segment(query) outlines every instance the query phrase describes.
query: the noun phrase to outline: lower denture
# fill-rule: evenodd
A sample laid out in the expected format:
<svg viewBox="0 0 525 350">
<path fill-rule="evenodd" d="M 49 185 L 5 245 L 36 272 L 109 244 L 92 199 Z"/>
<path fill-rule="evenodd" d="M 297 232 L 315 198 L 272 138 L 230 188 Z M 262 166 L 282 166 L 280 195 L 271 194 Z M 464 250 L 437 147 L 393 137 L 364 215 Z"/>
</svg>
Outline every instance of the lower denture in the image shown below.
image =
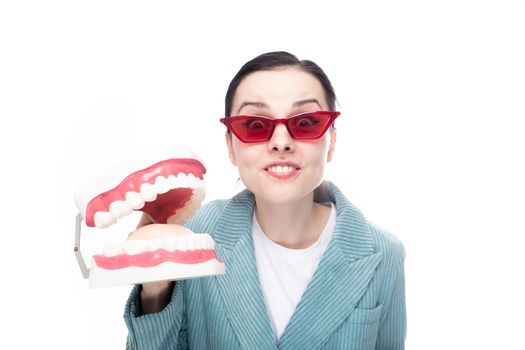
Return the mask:
<svg viewBox="0 0 525 350">
<path fill-rule="evenodd" d="M 108 257 L 101 255 L 97 255 L 93 256 L 94 260 L 98 267 L 110 270 L 116 270 L 132 266 L 141 267 L 152 267 L 167 262 L 186 264 L 195 264 L 204 262 L 213 259 L 219 260 L 214 249 L 202 249 L 183 251 L 177 250 L 170 252 L 164 249 L 160 249 L 152 252 L 145 252 L 133 255 L 121 254 L 112 257 Z"/>
</svg>

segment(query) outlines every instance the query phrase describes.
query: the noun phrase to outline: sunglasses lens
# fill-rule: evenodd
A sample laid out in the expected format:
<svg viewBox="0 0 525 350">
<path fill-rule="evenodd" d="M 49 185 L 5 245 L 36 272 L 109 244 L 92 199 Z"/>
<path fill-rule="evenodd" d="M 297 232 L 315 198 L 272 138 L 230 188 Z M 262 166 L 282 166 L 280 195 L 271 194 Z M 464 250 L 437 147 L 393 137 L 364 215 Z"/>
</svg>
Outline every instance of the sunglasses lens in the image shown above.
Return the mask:
<svg viewBox="0 0 525 350">
<path fill-rule="evenodd" d="M 293 138 L 300 139 L 312 139 L 320 137 L 324 132 L 327 128 L 328 124 L 331 119 L 329 115 L 325 114 L 313 114 L 311 115 L 301 115 L 290 119 L 288 123 L 288 127 Z"/>
<path fill-rule="evenodd" d="M 270 135 L 272 131 L 272 122 L 264 118 L 250 117 L 246 118 L 231 120 L 230 127 L 234 133 L 241 141 L 248 142 L 253 142 L 264 141 L 268 140 Z"/>
<path fill-rule="evenodd" d="M 252 116 L 236 116 L 220 119 L 236 137 L 243 142 L 261 142 L 268 141 L 271 137 L 276 124 L 285 122 L 291 137 L 295 139 L 316 139 L 321 137 L 339 114 L 339 112 L 318 111 L 316 112 L 302 114 L 286 119 L 279 119 L 275 120 L 262 117 Z"/>
</svg>

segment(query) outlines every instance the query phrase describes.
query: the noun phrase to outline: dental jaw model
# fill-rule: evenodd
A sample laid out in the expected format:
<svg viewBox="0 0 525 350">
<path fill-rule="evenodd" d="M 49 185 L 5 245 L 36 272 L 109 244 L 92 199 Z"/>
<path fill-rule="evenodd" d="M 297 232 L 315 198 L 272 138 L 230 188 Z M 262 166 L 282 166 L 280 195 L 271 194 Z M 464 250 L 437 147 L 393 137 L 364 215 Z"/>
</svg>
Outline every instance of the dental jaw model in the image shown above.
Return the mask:
<svg viewBox="0 0 525 350">
<path fill-rule="evenodd" d="M 191 151 L 178 147 L 176 151 L 163 155 L 158 152 L 134 156 L 111 170 L 79 187 L 74 198 L 80 213 L 77 217 L 75 252 L 81 269 L 85 278 L 89 277 L 90 287 L 102 287 L 127 284 L 135 284 L 154 281 L 183 279 L 224 273 L 224 263 L 216 257 L 213 238 L 205 233 L 195 233 L 182 226 L 199 208 L 205 194 L 203 176 L 206 171 L 200 160 Z M 120 219 L 137 210 L 145 213 L 156 223 L 139 228 L 126 242 L 111 242 L 105 245 L 102 254 L 93 256 L 90 270 L 87 269 L 80 252 L 80 225 L 82 218 L 88 227 L 106 228 L 114 224 Z"/>
</svg>

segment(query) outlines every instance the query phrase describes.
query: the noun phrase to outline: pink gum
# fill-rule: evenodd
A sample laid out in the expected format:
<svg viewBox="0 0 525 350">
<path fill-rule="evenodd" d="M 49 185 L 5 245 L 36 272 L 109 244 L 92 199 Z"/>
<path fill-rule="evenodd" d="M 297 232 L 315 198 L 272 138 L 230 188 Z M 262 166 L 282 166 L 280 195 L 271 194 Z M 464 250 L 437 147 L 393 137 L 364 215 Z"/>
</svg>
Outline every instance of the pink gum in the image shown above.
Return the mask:
<svg viewBox="0 0 525 350">
<path fill-rule="evenodd" d="M 98 267 L 110 270 L 120 269 L 132 266 L 143 267 L 153 267 L 165 262 L 170 262 L 188 264 L 195 264 L 214 259 L 221 261 L 217 258 L 215 250 L 207 249 L 203 249 L 184 251 L 178 251 L 170 252 L 164 249 L 160 249 L 153 252 L 148 252 L 132 255 L 122 254 L 112 257 L 108 257 L 100 255 L 96 255 L 93 257 Z"/>
</svg>

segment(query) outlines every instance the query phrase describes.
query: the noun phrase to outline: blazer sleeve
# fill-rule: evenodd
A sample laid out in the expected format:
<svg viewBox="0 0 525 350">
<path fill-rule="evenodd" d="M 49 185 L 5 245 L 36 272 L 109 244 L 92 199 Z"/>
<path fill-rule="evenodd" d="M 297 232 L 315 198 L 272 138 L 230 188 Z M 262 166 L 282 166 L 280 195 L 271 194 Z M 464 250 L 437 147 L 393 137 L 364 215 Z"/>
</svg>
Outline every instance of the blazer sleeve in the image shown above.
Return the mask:
<svg viewBox="0 0 525 350">
<path fill-rule="evenodd" d="M 191 299 L 190 295 L 185 294 L 187 290 L 184 285 L 191 283 L 191 279 L 186 281 L 177 281 L 174 288 L 171 301 L 161 312 L 145 315 L 141 315 L 139 308 L 139 287 L 135 286 L 126 304 L 124 315 L 125 320 L 128 330 L 128 335 L 126 349 L 141 350 L 166 349 L 176 349 L 181 350 L 188 349 L 188 338 L 187 321 L 185 303 L 185 299 Z M 213 228 L 217 221 L 217 218 L 221 209 L 228 202 L 225 200 L 215 200 L 205 205 L 184 225 L 195 233 L 204 232 L 213 232 Z"/>
<path fill-rule="evenodd" d="M 406 328 L 407 323 L 406 318 L 405 288 L 404 265 L 405 252 L 402 246 L 402 257 L 394 264 L 395 268 L 395 277 L 392 281 L 391 297 L 386 309 L 380 321 L 380 326 L 376 346 L 376 350 L 402 350 L 405 348 Z"/>
<path fill-rule="evenodd" d="M 179 349 L 188 349 L 188 343 L 184 310 L 183 296 L 183 281 L 178 281 L 175 285 L 170 303 L 161 311 L 157 313 L 142 315 L 139 309 L 139 294 L 140 290 L 139 286 L 135 286 L 126 304 L 124 317 L 128 330 L 128 336 L 126 346 L 127 350 Z"/>
</svg>

